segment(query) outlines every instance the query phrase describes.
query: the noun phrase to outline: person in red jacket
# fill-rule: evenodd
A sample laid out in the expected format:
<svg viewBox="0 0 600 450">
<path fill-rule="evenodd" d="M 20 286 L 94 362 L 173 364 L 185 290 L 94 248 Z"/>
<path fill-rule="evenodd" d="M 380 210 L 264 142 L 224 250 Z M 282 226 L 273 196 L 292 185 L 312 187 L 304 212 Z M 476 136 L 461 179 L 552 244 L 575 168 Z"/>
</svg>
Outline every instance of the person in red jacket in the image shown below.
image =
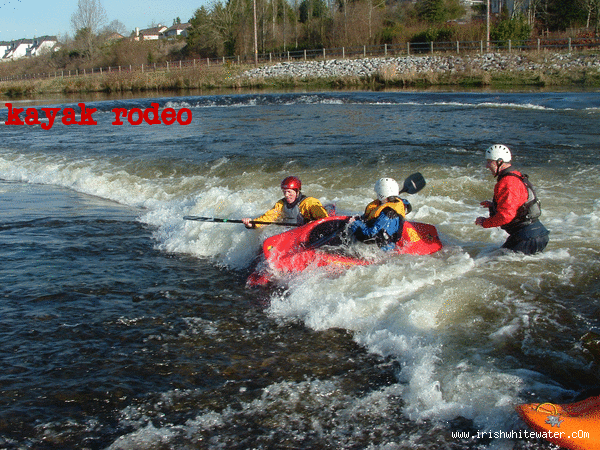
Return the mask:
<svg viewBox="0 0 600 450">
<path fill-rule="evenodd" d="M 481 206 L 488 208 L 490 213 L 490 217 L 477 217 L 475 224 L 484 228 L 501 227 L 510 235 L 502 247 L 511 250 L 528 254 L 534 254 L 544 250 L 549 240 L 549 232 L 539 220 L 541 213 L 540 203 L 534 189 L 527 176 L 516 170 L 511 164 L 512 156 L 509 148 L 501 144 L 495 144 L 488 148 L 485 153 L 487 162 L 486 166 L 497 180 L 494 190 L 493 201 L 481 201 Z"/>
</svg>

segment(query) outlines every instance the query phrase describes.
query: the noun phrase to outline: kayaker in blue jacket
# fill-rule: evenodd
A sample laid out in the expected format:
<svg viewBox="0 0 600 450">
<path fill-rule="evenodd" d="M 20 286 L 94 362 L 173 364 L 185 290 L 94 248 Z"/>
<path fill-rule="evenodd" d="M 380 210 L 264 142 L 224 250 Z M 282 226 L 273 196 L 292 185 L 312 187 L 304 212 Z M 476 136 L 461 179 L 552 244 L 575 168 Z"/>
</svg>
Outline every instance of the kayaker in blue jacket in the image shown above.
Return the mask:
<svg viewBox="0 0 600 450">
<path fill-rule="evenodd" d="M 352 218 L 349 220 L 350 230 L 357 240 L 367 243 L 376 243 L 382 250 L 387 251 L 394 249 L 398 240 L 401 239 L 404 225 L 404 218 L 412 209 L 410 203 L 406 200 L 399 198 L 399 185 L 393 178 L 382 178 L 376 182 L 374 189 L 377 196 L 377 199 L 367 205 L 365 212 L 361 218 Z"/>
</svg>

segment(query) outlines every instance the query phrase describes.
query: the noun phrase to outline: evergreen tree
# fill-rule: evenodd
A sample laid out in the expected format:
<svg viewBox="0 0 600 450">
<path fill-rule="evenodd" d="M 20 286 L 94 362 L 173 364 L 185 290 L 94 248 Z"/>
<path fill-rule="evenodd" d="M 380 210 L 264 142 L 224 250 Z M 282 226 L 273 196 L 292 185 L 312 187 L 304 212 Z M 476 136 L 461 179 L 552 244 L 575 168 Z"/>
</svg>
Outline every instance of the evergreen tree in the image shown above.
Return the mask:
<svg viewBox="0 0 600 450">
<path fill-rule="evenodd" d="M 419 18 L 431 24 L 440 23 L 459 18 L 465 14 L 465 10 L 459 0 L 417 0 L 415 7 Z"/>
<path fill-rule="evenodd" d="M 184 51 L 185 55 L 197 55 L 203 57 L 215 57 L 219 55 L 220 46 L 217 44 L 214 27 L 213 27 L 211 15 L 205 6 L 201 6 L 195 13 L 192 19 L 190 19 L 190 26 L 187 31 L 186 44 Z"/>
</svg>

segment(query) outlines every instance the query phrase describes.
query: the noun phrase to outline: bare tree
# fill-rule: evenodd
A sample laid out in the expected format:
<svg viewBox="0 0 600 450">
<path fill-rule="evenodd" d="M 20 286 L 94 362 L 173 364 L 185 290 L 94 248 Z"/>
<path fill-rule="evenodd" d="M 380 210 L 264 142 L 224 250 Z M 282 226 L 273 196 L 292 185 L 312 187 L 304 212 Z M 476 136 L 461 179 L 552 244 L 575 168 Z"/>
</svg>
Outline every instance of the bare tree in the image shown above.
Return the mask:
<svg viewBox="0 0 600 450">
<path fill-rule="evenodd" d="M 94 50 L 94 39 L 102 26 L 107 20 L 107 14 L 100 0 L 78 0 L 78 5 L 76 10 L 71 17 L 71 22 L 75 32 L 84 38 L 87 55 L 91 58 Z"/>
<path fill-rule="evenodd" d="M 519 15 L 524 13 L 525 6 L 526 4 L 526 0 L 514 0 L 513 2 L 513 6 L 511 15 L 511 19 L 515 19 Z"/>
<path fill-rule="evenodd" d="M 530 0 L 528 3 L 526 10 L 526 17 L 529 25 L 533 27 L 535 24 L 536 17 L 541 6 L 542 0 Z"/>
<path fill-rule="evenodd" d="M 123 36 L 125 36 L 128 34 L 128 30 L 126 26 L 121 22 L 120 21 L 116 19 L 112 21 L 101 30 L 101 33 L 117 33 Z"/>
<path fill-rule="evenodd" d="M 75 32 L 83 28 L 88 28 L 93 33 L 97 33 L 100 28 L 107 20 L 107 14 L 100 0 L 78 0 L 77 10 L 71 15 L 71 21 Z"/>
<path fill-rule="evenodd" d="M 594 32 L 596 36 L 598 34 L 598 30 L 600 23 L 600 0 L 579 0 L 580 4 L 585 11 L 587 15 L 586 27 L 589 28 L 592 24 L 592 19 L 594 19 Z"/>
<path fill-rule="evenodd" d="M 211 25 L 214 36 L 219 39 L 224 50 L 224 55 L 233 55 L 237 49 L 239 42 L 240 25 L 244 10 L 244 4 L 242 0 L 231 0 L 224 3 L 216 1 L 212 6 L 210 25 Z"/>
</svg>

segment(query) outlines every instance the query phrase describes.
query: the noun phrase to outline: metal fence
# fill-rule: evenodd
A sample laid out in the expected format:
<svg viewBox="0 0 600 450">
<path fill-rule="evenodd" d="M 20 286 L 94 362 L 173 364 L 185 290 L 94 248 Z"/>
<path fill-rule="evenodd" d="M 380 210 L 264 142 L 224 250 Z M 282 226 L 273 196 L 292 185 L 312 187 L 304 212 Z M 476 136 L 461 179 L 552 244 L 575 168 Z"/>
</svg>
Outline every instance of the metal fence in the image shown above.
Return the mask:
<svg viewBox="0 0 600 450">
<path fill-rule="evenodd" d="M 10 81 L 49 78 L 80 77 L 110 73 L 151 72 L 167 72 L 185 69 L 200 69 L 217 65 L 236 64 L 266 64 L 270 63 L 315 60 L 350 59 L 373 57 L 392 57 L 429 54 L 464 54 L 498 52 L 517 52 L 565 51 L 572 52 L 600 48 L 600 38 L 565 38 L 563 39 L 540 39 L 517 41 L 473 41 L 433 42 L 373 45 L 369 46 L 347 47 L 264 53 L 256 56 L 252 55 L 196 59 L 137 65 L 101 67 L 81 70 L 77 69 L 69 70 L 63 69 L 47 73 L 35 73 L 0 77 L 0 81 Z"/>
</svg>

